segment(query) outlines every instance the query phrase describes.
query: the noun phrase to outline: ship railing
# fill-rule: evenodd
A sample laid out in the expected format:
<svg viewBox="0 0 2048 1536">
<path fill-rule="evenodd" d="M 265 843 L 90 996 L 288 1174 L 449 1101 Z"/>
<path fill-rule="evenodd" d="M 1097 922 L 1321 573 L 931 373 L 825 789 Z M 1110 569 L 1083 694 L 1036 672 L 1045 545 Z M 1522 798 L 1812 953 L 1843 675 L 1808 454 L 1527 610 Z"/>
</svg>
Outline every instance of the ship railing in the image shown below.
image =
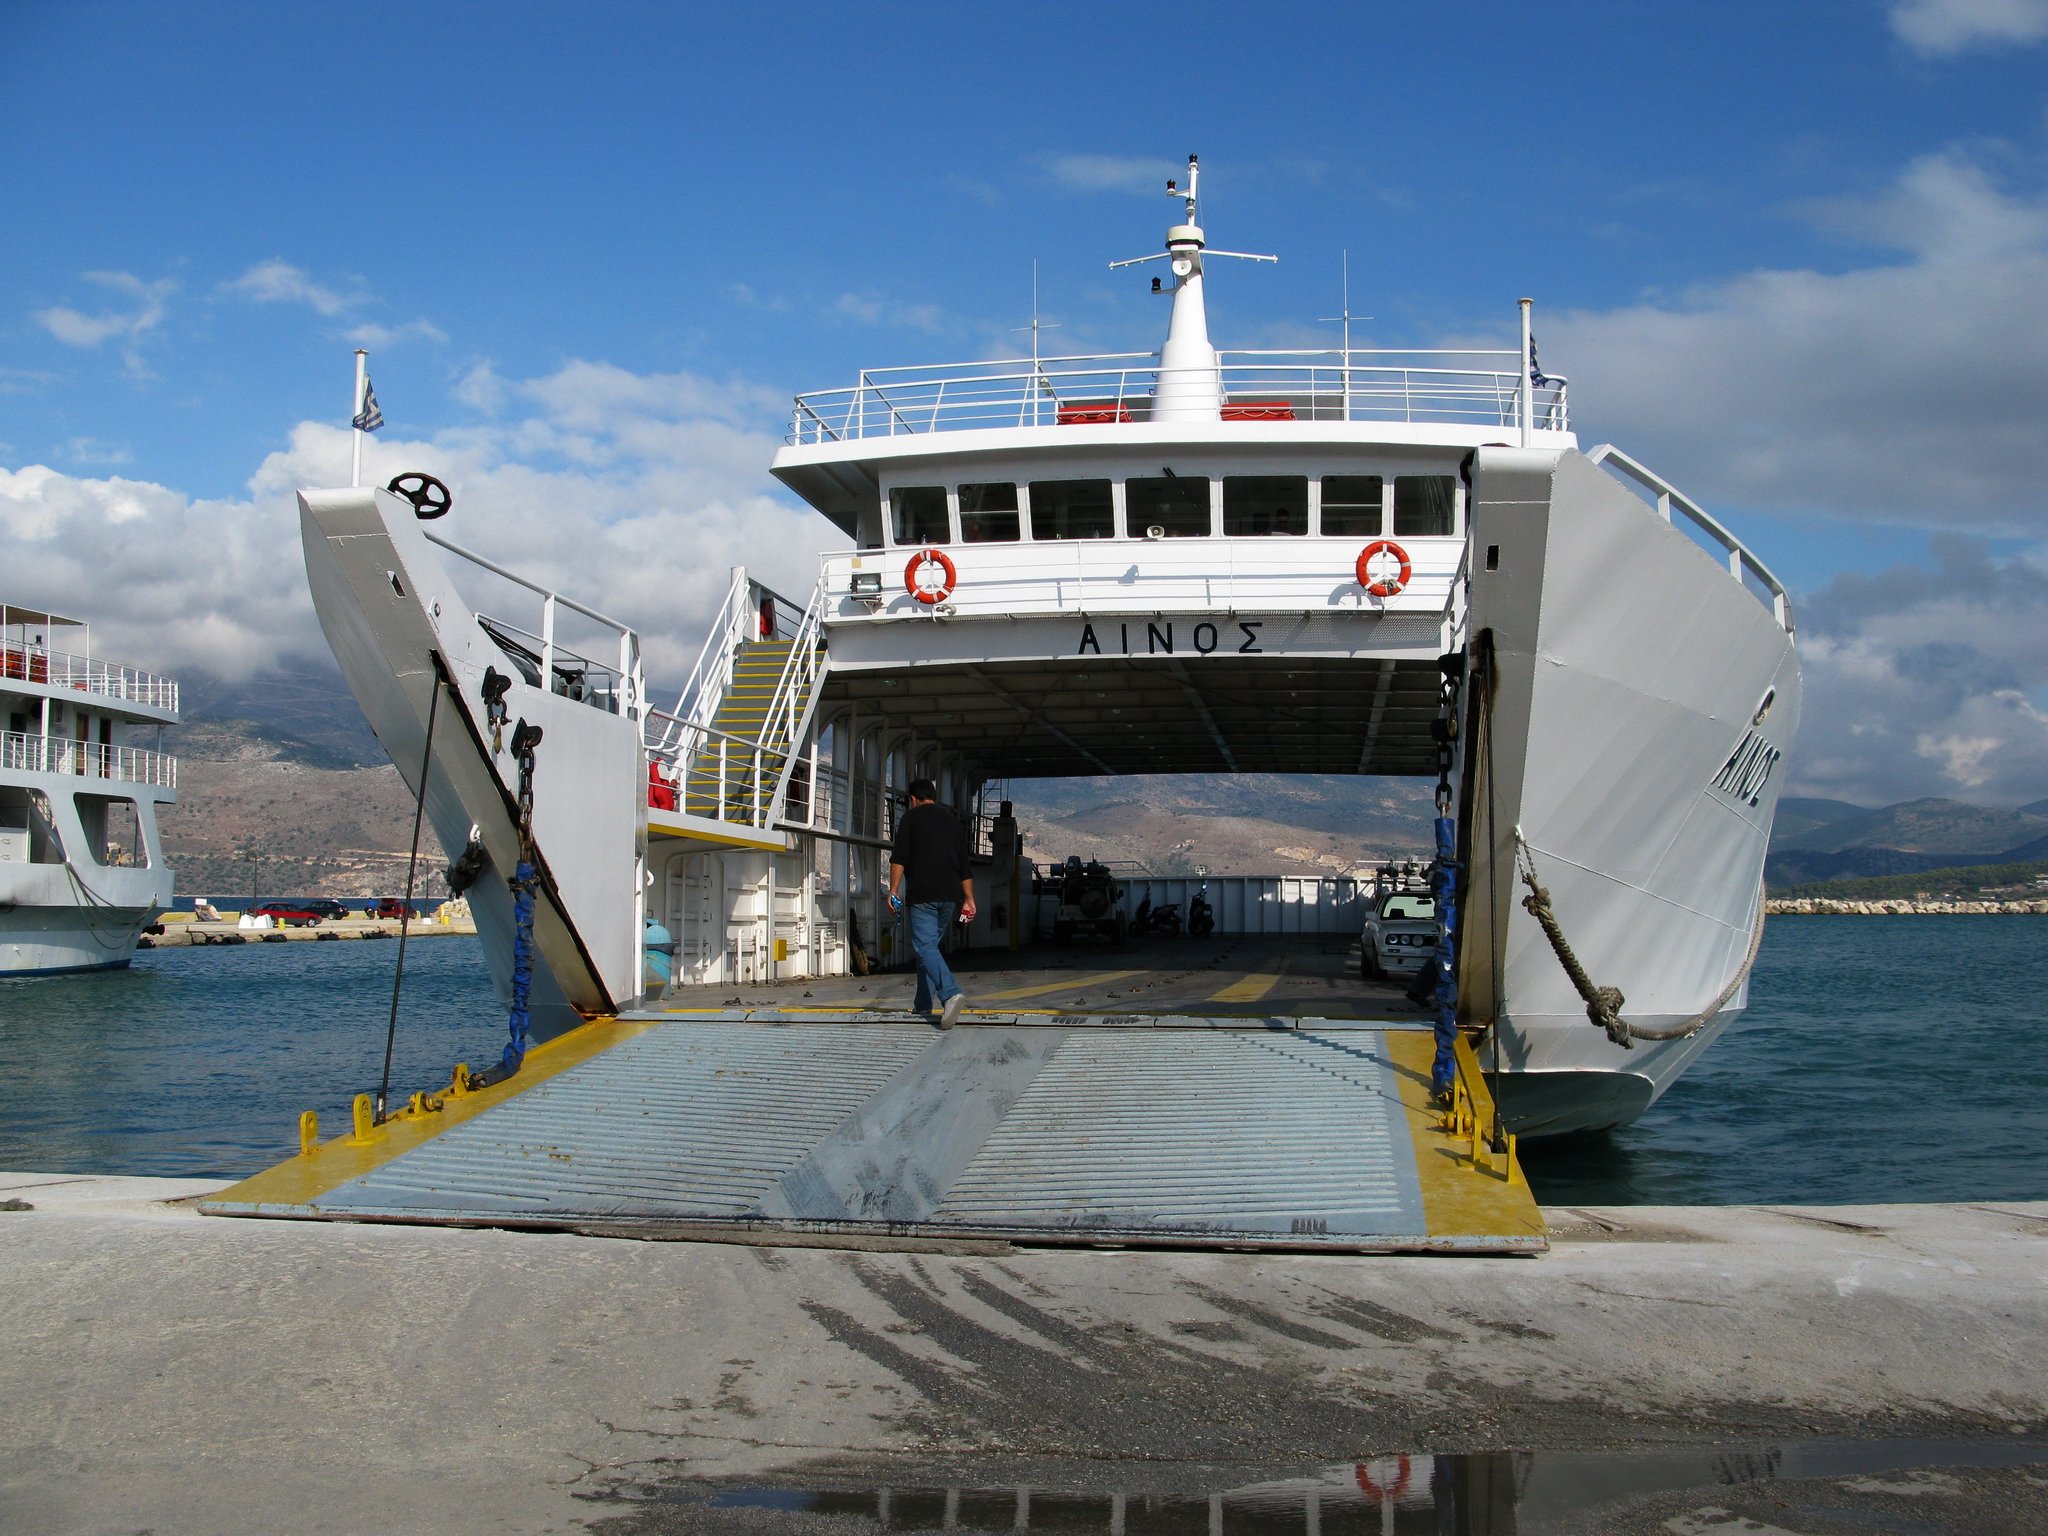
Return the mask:
<svg viewBox="0 0 2048 1536">
<path fill-rule="evenodd" d="M 1371 599 L 1356 582 L 1355 562 L 1369 538 L 1310 537 L 1117 539 L 945 545 L 957 574 L 953 589 L 942 604 L 926 605 L 909 597 L 904 576 L 905 549 L 827 550 L 819 555 L 832 606 L 826 622 L 933 620 L 959 615 L 1152 614 L 1177 611 L 1213 614 L 1220 630 L 1202 641 L 1205 648 L 1237 633 L 1225 621 L 1233 611 L 1370 609 L 1404 615 L 1454 616 L 1455 584 L 1467 541 L 1460 535 L 1396 536 L 1412 563 L 1409 580 L 1398 596 Z"/>
<path fill-rule="evenodd" d="M 1148 420 L 1157 383 L 1157 353 L 1037 358 L 862 371 L 853 387 L 797 396 L 787 442 L 806 445 L 947 431 L 1059 425 L 1083 426 Z M 1511 428 L 1521 421 L 1520 355 L 1512 351 L 1445 349 L 1392 351 L 1327 349 L 1219 352 L 1224 420 L 1423 423 Z M 1558 376 L 1533 387 L 1531 427 L 1543 431 L 1569 431 L 1568 381 Z"/>
<path fill-rule="evenodd" d="M 708 726 L 729 687 L 741 646 L 754 640 L 795 640 L 805 621 L 808 609 L 749 576 L 744 567 L 734 567 L 726 593 L 672 711 L 652 712 L 663 719 Z M 658 749 L 666 750 L 672 742 L 652 742 Z"/>
<path fill-rule="evenodd" d="M 809 761 L 798 754 L 816 710 L 825 657 L 820 640 L 830 589 L 823 570 L 795 631 L 762 726 L 762 740 L 772 748 L 786 754 L 770 810 L 770 820 L 785 814 L 792 778 Z M 763 628 L 770 626 L 764 611 Z"/>
<path fill-rule="evenodd" d="M 170 755 L 144 749 L 28 733 L 0 732 L 0 770 L 93 778 L 115 782 L 175 789 L 177 782 L 177 760 Z"/>
<path fill-rule="evenodd" d="M 656 710 L 648 710 L 644 725 L 643 751 L 651 771 L 647 782 L 650 804 L 660 809 L 686 810 L 692 800 L 709 793 L 719 819 L 754 825 L 765 825 L 770 792 L 762 783 L 772 753 L 760 740 L 750 740 Z M 658 805 L 664 796 L 673 796 L 673 804 Z"/>
<path fill-rule="evenodd" d="M 134 668 L 31 644 L 0 644 L 0 679 L 11 679 L 77 690 L 93 695 L 173 712 L 179 709 L 179 687 L 175 681 Z"/>
<path fill-rule="evenodd" d="M 1775 619 L 1789 635 L 1796 630 L 1791 598 L 1782 583 L 1746 546 L 1698 504 L 1643 465 L 1611 445 L 1600 445 L 1587 452 L 1588 459 L 1609 469 L 1647 495 L 1658 514 L 1722 561 L 1731 576 L 1771 611 Z"/>
<path fill-rule="evenodd" d="M 509 622 L 478 615 L 514 664 L 534 668 L 529 682 L 635 720 L 646 705 L 639 636 L 629 625 L 520 575 L 428 529 L 424 535 L 432 545 L 541 599 L 537 633 Z M 566 608 L 617 636 L 616 663 L 586 657 L 557 642 L 557 615 Z M 508 635 L 535 642 L 531 655 L 524 657 L 505 645 Z"/>
</svg>

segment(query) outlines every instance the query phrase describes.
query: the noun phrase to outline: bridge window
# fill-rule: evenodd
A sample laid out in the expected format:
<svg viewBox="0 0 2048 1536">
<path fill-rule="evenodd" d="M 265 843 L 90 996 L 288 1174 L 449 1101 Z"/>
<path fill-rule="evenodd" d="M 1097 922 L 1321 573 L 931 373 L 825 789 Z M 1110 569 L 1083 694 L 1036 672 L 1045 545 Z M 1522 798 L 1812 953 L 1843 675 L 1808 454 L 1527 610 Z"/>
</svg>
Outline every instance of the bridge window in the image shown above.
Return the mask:
<svg viewBox="0 0 2048 1536">
<path fill-rule="evenodd" d="M 1017 489 L 1014 483 L 963 483 L 958 488 L 962 538 L 967 543 L 1012 542 L 1020 539 L 1020 519 Z"/>
<path fill-rule="evenodd" d="M 1032 538 L 1039 540 L 1113 538 L 1115 526 L 1111 481 L 1100 479 L 1030 482 L 1030 506 Z"/>
<path fill-rule="evenodd" d="M 1456 533 L 1456 477 L 1447 475 L 1396 476 L 1394 494 L 1394 532 L 1396 536 L 1447 536 Z"/>
<path fill-rule="evenodd" d="M 1157 526 L 1165 537 L 1208 536 L 1212 531 L 1209 480 L 1205 477 L 1138 477 L 1126 480 L 1126 526 L 1134 538 L 1144 535 Z"/>
<path fill-rule="evenodd" d="M 1306 476 L 1225 476 L 1224 481 L 1224 533 L 1230 536 L 1305 536 L 1308 531 L 1308 484 Z"/>
<path fill-rule="evenodd" d="M 925 546 L 952 542 L 945 487 L 932 486 L 895 487 L 890 493 L 894 542 L 900 546 Z"/>
<path fill-rule="evenodd" d="M 1381 475 L 1365 476 L 1326 476 L 1321 482 L 1321 508 L 1320 531 L 1326 537 L 1377 537 L 1384 529 L 1385 482 Z"/>
</svg>

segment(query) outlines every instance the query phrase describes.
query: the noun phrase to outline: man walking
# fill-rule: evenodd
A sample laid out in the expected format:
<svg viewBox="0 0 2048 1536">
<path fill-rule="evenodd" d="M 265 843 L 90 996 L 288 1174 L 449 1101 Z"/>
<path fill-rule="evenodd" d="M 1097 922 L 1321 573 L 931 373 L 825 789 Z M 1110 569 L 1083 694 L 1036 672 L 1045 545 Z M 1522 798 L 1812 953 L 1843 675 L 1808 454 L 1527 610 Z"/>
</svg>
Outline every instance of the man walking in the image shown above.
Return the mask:
<svg viewBox="0 0 2048 1536">
<path fill-rule="evenodd" d="M 917 982 L 913 1009 L 928 1015 L 934 1006 L 940 1007 L 939 1028 L 953 1027 L 965 998 L 941 952 L 941 943 L 957 911 L 964 923 L 972 920 L 977 911 L 969 863 L 966 831 L 957 817 L 936 803 L 936 786 L 929 778 L 918 778 L 908 785 L 909 807 L 897 825 L 890 856 L 889 901 L 899 911 L 908 903 L 911 943 L 916 962 Z"/>
</svg>

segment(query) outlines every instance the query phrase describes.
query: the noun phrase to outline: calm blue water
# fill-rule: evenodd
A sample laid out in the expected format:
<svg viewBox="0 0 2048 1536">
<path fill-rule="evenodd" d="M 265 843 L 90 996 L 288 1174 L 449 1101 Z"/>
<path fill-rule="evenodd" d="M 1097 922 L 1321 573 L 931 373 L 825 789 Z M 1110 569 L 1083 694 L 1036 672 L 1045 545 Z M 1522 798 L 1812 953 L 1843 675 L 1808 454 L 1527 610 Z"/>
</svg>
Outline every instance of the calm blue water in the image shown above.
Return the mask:
<svg viewBox="0 0 2048 1536">
<path fill-rule="evenodd" d="M 1771 921 L 1753 979 L 1751 1009 L 1640 1123 L 1621 1132 L 1525 1150 L 1532 1185 L 1546 1204 L 1831 1203 L 2048 1198 L 2048 923 L 2038 917 L 1789 917 Z M 149 951 L 126 973 L 0 983 L 0 1169 L 242 1176 L 296 1152 L 298 1112 L 317 1108 L 326 1135 L 343 1128 L 352 1094 L 377 1087 L 397 944 L 344 943 Z M 409 944 L 392 1095 L 443 1084 L 454 1061 L 495 1061 L 506 1033 L 473 938 L 437 937 Z"/>
</svg>

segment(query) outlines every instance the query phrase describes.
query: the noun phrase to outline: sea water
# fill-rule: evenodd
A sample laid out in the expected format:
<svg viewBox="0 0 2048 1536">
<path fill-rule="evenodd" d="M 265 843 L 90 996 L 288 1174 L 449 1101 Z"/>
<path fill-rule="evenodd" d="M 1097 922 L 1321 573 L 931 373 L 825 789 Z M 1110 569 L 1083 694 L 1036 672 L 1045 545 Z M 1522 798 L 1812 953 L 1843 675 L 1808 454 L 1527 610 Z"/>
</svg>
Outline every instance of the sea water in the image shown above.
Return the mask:
<svg viewBox="0 0 2048 1536">
<path fill-rule="evenodd" d="M 1544 1204 L 1856 1203 L 2048 1199 L 2048 918 L 1959 916 L 1784 917 L 1769 923 L 1745 1013 L 1640 1122 L 1614 1133 L 1526 1146 L 1524 1162 Z M 352 1096 L 378 1088 L 391 1016 L 396 941 L 162 949 L 138 954 L 130 971 L 0 982 L 0 1169 L 232 1177 L 254 1172 L 296 1152 L 298 1113 L 315 1108 L 326 1136 L 346 1128 Z M 408 942 L 391 1067 L 392 1100 L 444 1084 L 457 1060 L 479 1068 L 497 1059 L 507 1034 L 474 937 L 438 935 Z"/>
</svg>

